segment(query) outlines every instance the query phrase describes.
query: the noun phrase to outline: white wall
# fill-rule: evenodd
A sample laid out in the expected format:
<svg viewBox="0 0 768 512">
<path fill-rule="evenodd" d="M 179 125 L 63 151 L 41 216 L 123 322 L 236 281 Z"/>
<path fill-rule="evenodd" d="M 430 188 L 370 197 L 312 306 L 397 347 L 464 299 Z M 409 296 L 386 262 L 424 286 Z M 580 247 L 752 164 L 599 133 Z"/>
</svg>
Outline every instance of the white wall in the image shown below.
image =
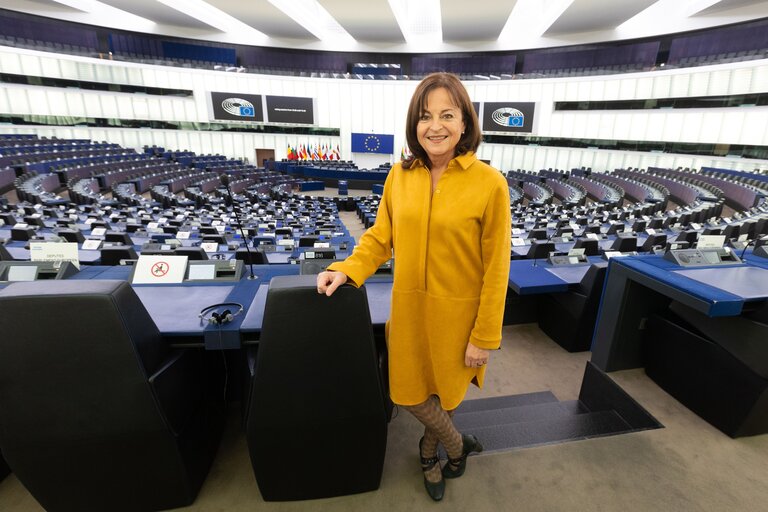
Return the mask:
<svg viewBox="0 0 768 512">
<path fill-rule="evenodd" d="M 0 84 L 0 114 L 49 115 L 197 122 L 209 122 L 208 91 L 315 97 L 317 126 L 340 129 L 340 137 L 325 137 L 252 133 L 82 128 L 49 128 L 19 129 L 2 126 L 0 131 L 18 131 L 106 140 L 137 148 L 145 144 L 253 159 L 254 147 L 274 148 L 278 159 L 284 156 L 288 144 L 339 144 L 343 159 L 350 160 L 351 132 L 392 133 L 395 137 L 395 160 L 404 144 L 404 127 L 407 104 L 417 83 L 408 81 L 342 80 L 259 75 L 156 66 L 52 54 L 0 46 L 0 68 L 6 73 L 190 90 L 194 92 L 191 98 Z M 533 101 L 537 103 L 534 136 L 551 137 L 768 145 L 768 107 L 609 111 L 553 111 L 555 101 L 585 101 L 739 94 L 768 92 L 768 61 L 762 60 L 702 67 L 617 75 L 523 80 L 465 82 L 473 101 Z M 645 167 L 663 162 L 676 162 L 670 166 L 698 167 L 709 165 L 741 169 L 768 168 L 766 161 L 600 150 L 485 144 L 479 154 L 500 169 L 566 168 L 591 166 L 594 170 L 624 166 Z M 358 161 L 361 167 L 374 166 L 386 160 L 386 155 L 376 155 L 375 162 Z"/>
</svg>

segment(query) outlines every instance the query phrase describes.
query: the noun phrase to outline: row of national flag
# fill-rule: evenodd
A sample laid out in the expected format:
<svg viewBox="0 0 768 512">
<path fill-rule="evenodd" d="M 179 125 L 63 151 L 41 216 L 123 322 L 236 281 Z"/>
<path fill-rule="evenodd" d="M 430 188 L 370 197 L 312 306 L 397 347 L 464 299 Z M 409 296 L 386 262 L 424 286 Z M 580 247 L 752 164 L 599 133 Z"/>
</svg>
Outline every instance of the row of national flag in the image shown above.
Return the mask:
<svg viewBox="0 0 768 512">
<path fill-rule="evenodd" d="M 289 144 L 287 150 L 287 160 L 340 160 L 340 149 L 338 143 L 334 149 L 332 145 L 308 144 L 300 144 L 294 147 Z"/>
</svg>

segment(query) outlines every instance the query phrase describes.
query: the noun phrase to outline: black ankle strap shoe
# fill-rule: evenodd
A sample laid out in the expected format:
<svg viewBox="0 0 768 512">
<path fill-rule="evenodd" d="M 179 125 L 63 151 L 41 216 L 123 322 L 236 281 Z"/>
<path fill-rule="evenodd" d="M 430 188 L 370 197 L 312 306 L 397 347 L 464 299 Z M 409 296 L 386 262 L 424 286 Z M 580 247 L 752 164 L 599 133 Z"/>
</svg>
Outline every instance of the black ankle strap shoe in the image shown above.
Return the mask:
<svg viewBox="0 0 768 512">
<path fill-rule="evenodd" d="M 437 455 L 430 457 L 423 457 L 421 449 L 423 441 L 423 436 L 419 442 L 419 450 L 421 466 L 424 473 L 424 482 L 425 488 L 429 496 L 435 501 L 439 501 L 443 499 L 445 488 L 445 481 L 441 474 L 440 480 L 436 482 L 432 482 L 427 479 L 426 472 L 432 470 L 435 466 L 439 464 L 439 459 Z"/>
<path fill-rule="evenodd" d="M 463 434 L 462 437 L 463 448 L 462 455 L 457 458 L 449 458 L 447 463 L 442 469 L 442 473 L 445 478 L 458 478 L 464 474 L 466 467 L 466 462 L 467 456 L 471 453 L 476 452 L 478 453 L 483 451 L 483 446 L 474 435 L 468 434 Z"/>
</svg>

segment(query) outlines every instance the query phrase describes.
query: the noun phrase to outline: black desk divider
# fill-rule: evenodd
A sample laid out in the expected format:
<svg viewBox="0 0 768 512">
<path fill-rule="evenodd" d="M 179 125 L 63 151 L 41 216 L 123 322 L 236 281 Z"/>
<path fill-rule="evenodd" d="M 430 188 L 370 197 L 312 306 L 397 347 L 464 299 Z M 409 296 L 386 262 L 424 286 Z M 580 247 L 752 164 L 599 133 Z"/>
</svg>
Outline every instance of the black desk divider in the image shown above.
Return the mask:
<svg viewBox="0 0 768 512">
<path fill-rule="evenodd" d="M 54 262 L 8 261 L 0 261 L 0 281 L 28 281 L 58 279 L 65 279 L 77 273 L 78 269 L 70 261 Z"/>
</svg>

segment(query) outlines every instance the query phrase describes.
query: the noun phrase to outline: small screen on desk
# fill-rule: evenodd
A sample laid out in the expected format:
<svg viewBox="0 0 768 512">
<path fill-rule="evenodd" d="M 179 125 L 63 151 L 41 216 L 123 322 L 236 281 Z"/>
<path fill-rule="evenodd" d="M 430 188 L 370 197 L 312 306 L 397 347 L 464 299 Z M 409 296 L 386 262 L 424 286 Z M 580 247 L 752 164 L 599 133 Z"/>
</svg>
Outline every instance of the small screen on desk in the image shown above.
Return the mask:
<svg viewBox="0 0 768 512">
<path fill-rule="evenodd" d="M 8 272 L 7 281 L 33 281 L 37 278 L 38 267 L 34 265 L 13 265 L 8 268 Z"/>
<path fill-rule="evenodd" d="M 211 280 L 215 279 L 216 275 L 216 264 L 200 264 L 198 265 L 190 265 L 188 269 L 188 280 Z"/>
</svg>

